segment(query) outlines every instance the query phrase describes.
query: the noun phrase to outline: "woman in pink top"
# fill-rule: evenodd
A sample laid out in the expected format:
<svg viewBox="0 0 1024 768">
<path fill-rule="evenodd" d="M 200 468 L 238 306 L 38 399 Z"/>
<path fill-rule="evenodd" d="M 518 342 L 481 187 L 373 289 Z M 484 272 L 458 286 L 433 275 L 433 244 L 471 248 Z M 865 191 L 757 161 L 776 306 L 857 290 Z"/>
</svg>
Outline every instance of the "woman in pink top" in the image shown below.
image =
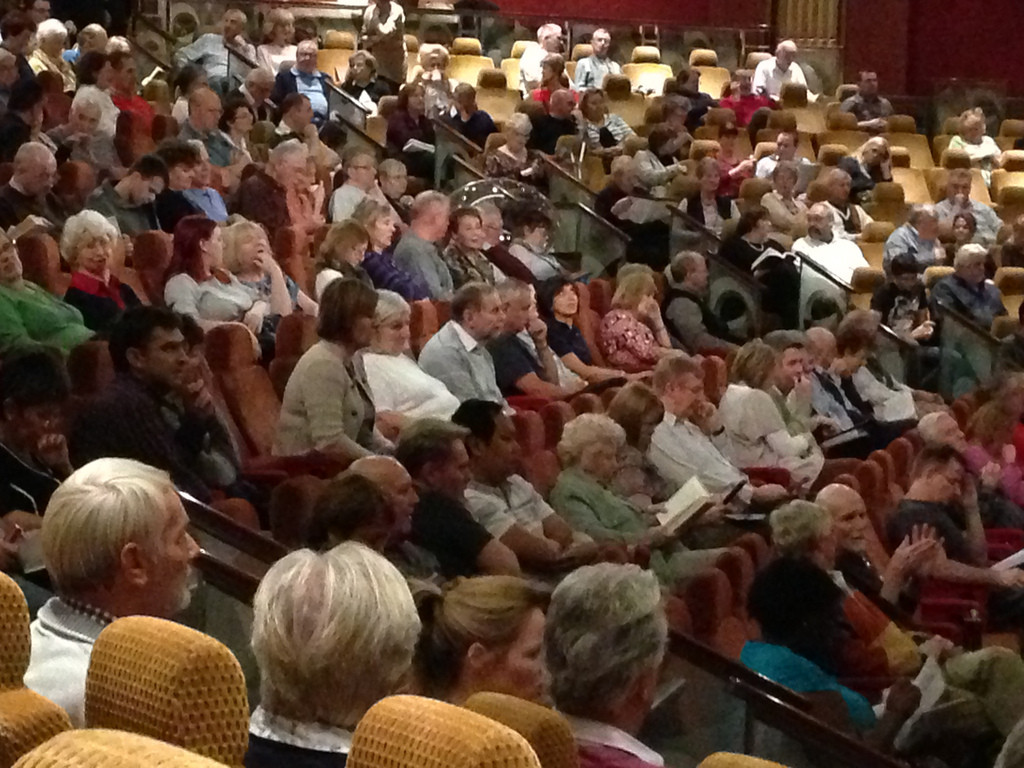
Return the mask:
<svg viewBox="0 0 1024 768">
<path fill-rule="evenodd" d="M 663 321 L 657 299 L 653 273 L 647 268 L 642 267 L 618 279 L 611 310 L 603 318 L 600 329 L 600 347 L 609 365 L 630 373 L 651 370 L 662 357 L 672 352 L 671 341 Z"/>
<path fill-rule="evenodd" d="M 971 419 L 968 429 L 970 437 L 968 446 L 963 455 L 969 469 L 981 479 L 983 486 L 1000 489 L 1008 499 L 1019 506 L 1024 504 L 1024 469 L 1016 460 L 1016 450 L 1012 442 L 1014 429 L 1020 418 L 1020 410 L 1014 408 L 1014 404 L 998 400 L 993 400 L 980 407 Z"/>
</svg>

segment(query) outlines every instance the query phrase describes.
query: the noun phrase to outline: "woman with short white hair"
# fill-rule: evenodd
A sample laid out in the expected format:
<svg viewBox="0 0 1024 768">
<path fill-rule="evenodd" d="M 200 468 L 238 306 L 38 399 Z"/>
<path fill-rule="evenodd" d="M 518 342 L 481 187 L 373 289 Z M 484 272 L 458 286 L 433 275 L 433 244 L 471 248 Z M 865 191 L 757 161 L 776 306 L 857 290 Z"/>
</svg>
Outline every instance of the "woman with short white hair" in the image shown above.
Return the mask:
<svg viewBox="0 0 1024 768">
<path fill-rule="evenodd" d="M 380 290 L 373 322 L 373 336 L 370 346 L 359 355 L 379 419 L 383 413 L 393 414 L 397 421 L 402 422 L 423 418 L 449 419 L 459 405 L 459 401 L 442 382 L 423 371 L 409 353 L 411 311 L 407 302 L 394 291 Z"/>
<path fill-rule="evenodd" d="M 129 285 L 123 283 L 112 272 L 121 266 L 117 261 L 120 233 L 116 225 L 97 211 L 86 209 L 72 216 L 66 221 L 60 243 L 61 255 L 71 268 L 72 278 L 64 297 L 65 302 L 79 310 L 87 327 L 99 333 L 107 333 L 126 308 L 141 304 L 140 299 Z"/>
<path fill-rule="evenodd" d="M 382 556 L 361 544 L 346 542 L 321 555 L 305 548 L 283 557 L 264 575 L 253 603 L 252 646 L 260 672 L 261 702 L 251 717 L 246 768 L 275 768 L 280 765 L 343 766 L 352 742 L 352 732 L 367 710 L 380 699 L 399 692 L 406 682 L 420 630 L 420 620 L 406 581 L 395 567 Z"/>
<path fill-rule="evenodd" d="M 41 21 L 36 30 L 37 48 L 29 55 L 28 62 L 34 73 L 39 74 L 45 71 L 53 72 L 62 78 L 63 86 L 62 90 L 66 93 L 71 93 L 75 91 L 77 82 L 74 70 L 71 64 L 63 59 L 64 48 L 68 37 L 67 29 L 62 21 L 52 18 Z"/>
<path fill-rule="evenodd" d="M 555 707 L 568 718 L 576 740 L 582 766 L 610 765 L 663 766 L 662 757 L 635 738 L 653 704 L 661 665 L 666 650 L 668 631 L 659 582 L 653 575 L 634 565 L 603 564 L 581 567 L 564 578 L 552 594 L 546 618 L 545 652 Z"/>
<path fill-rule="evenodd" d="M 527 143 L 532 131 L 532 125 L 528 116 L 522 113 L 515 113 L 505 122 L 502 133 L 505 139 L 505 144 L 484 154 L 484 174 L 490 178 L 505 178 L 518 181 L 536 184 L 542 175 L 543 167 L 542 162 L 537 152 L 527 149 Z"/>
</svg>

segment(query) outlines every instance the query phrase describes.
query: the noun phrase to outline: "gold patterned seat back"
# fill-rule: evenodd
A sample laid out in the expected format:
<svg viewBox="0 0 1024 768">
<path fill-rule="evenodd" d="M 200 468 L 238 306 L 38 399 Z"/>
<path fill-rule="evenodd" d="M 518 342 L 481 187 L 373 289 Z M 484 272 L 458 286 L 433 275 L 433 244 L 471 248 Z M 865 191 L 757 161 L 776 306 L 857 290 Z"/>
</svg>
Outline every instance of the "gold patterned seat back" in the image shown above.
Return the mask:
<svg viewBox="0 0 1024 768">
<path fill-rule="evenodd" d="M 15 768 L 223 768 L 222 764 L 179 747 L 154 739 L 136 734 L 115 730 L 83 729 L 68 731 L 56 736 L 28 753 L 15 764 Z"/>
<path fill-rule="evenodd" d="M 507 726 L 524 737 L 536 753 L 542 768 L 578 768 L 579 762 L 577 748 L 568 720 L 550 708 L 509 695 L 489 692 L 482 692 L 473 695 L 465 702 L 464 707 Z"/>
<path fill-rule="evenodd" d="M 24 675 L 29 663 L 30 647 L 29 614 L 25 598 L 19 586 L 7 575 L 0 573 L 0 690 L 22 689 Z"/>
</svg>

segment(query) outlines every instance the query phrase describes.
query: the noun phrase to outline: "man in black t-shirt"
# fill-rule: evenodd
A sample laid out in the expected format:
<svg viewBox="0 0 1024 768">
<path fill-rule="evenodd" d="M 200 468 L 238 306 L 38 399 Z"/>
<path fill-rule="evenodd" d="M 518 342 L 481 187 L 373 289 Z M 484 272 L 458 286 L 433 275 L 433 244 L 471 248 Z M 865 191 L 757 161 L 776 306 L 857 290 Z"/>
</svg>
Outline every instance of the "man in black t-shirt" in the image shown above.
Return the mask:
<svg viewBox="0 0 1024 768">
<path fill-rule="evenodd" d="M 557 141 L 561 136 L 578 134 L 579 130 L 576 120 L 571 113 L 576 105 L 571 92 L 565 89 L 560 89 L 551 94 L 548 106 L 548 112 L 532 120 L 532 130 L 529 141 L 528 147 L 550 155 L 555 154 Z"/>
<path fill-rule="evenodd" d="M 888 326 L 900 336 L 908 336 L 920 341 L 928 340 L 932 334 L 933 326 L 928 317 L 928 305 L 926 291 L 920 276 L 920 269 L 916 259 L 912 253 L 899 253 L 893 259 L 891 265 L 891 277 L 874 291 L 871 302 L 871 309 L 881 313 L 882 323 Z"/>
<path fill-rule="evenodd" d="M 443 576 L 448 579 L 485 574 L 519 575 L 520 569 L 515 554 L 478 524 L 465 506 L 465 490 L 471 478 L 469 458 L 463 441 L 468 431 L 449 422 L 435 419 L 421 419 L 403 431 L 395 452 L 395 457 L 411 475 L 419 495 L 413 514 L 410 541 L 432 552 L 439 561 Z"/>
</svg>

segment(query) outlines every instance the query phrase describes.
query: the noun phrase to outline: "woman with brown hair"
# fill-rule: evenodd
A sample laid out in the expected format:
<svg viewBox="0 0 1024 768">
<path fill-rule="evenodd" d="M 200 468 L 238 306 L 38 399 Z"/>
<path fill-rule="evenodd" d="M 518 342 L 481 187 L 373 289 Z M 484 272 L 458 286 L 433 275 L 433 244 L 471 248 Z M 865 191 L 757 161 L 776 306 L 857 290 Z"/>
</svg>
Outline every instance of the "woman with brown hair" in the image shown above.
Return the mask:
<svg viewBox="0 0 1024 768">
<path fill-rule="evenodd" d="M 665 410 L 660 398 L 649 386 L 640 382 L 630 382 L 619 391 L 608 405 L 607 416 L 621 426 L 625 432 L 626 444 L 619 454 L 619 468 L 612 481 L 612 491 L 641 507 L 648 507 L 653 503 L 664 502 L 671 494 L 671 489 L 646 456 L 654 430 L 662 420 Z"/>
<path fill-rule="evenodd" d="M 329 283 L 338 278 L 354 278 L 372 287 L 372 281 L 361 265 L 370 244 L 369 236 L 365 228 L 355 221 L 350 219 L 332 224 L 318 250 L 315 266 L 315 294 L 320 297 Z"/>
<path fill-rule="evenodd" d="M 422 627 L 413 662 L 417 686 L 422 694 L 460 704 L 475 693 L 483 691 L 502 693 L 541 703 L 547 700 L 547 677 L 543 657 L 544 615 L 548 600 L 547 594 L 523 579 L 511 576 L 480 576 L 455 579 L 439 591 L 429 587 L 416 596 Z"/>
<path fill-rule="evenodd" d="M 424 86 L 418 83 L 404 85 L 398 95 L 396 108 L 388 120 L 386 139 L 388 148 L 399 156 L 408 169 L 410 174 L 422 178 L 429 179 L 433 177 L 434 156 L 432 151 L 428 151 L 419 145 L 433 146 L 435 142 L 434 130 L 426 113 L 426 96 Z"/>
</svg>

